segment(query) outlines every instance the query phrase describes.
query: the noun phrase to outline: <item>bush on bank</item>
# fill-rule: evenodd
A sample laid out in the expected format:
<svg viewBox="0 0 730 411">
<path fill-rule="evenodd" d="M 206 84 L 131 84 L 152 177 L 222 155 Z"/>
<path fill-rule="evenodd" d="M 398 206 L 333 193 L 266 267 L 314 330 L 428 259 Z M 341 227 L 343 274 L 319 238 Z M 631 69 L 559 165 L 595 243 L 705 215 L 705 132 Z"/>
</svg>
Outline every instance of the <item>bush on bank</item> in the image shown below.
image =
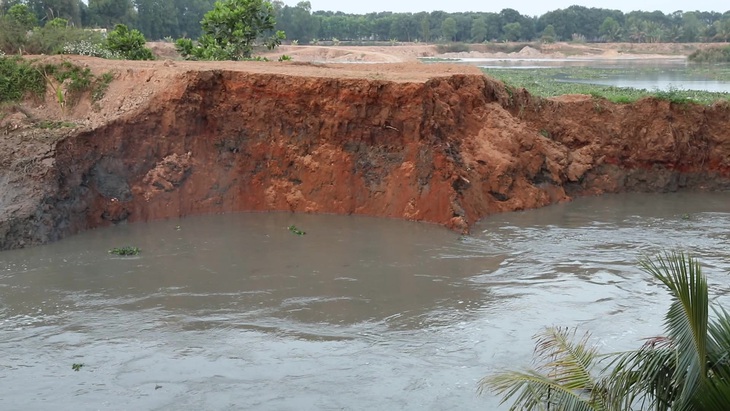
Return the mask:
<svg viewBox="0 0 730 411">
<path fill-rule="evenodd" d="M 714 47 L 703 49 L 697 50 L 688 56 L 688 60 L 692 62 L 703 63 L 725 63 L 730 62 L 730 46 L 726 46 L 724 47 Z"/>
</svg>

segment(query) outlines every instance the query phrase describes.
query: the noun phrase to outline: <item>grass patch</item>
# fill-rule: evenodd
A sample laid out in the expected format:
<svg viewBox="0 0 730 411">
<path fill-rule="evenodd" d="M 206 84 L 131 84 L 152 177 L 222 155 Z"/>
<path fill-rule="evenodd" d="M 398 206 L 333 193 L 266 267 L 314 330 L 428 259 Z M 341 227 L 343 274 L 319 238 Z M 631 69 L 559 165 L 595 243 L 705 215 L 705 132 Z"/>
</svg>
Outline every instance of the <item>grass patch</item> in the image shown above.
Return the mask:
<svg viewBox="0 0 730 411">
<path fill-rule="evenodd" d="M 46 90 L 46 84 L 42 73 L 35 69 L 30 62 L 16 56 L 17 57 L 0 57 L 0 103 L 17 101 L 23 98 L 26 94 L 31 93 L 37 96 L 42 96 Z"/>
<path fill-rule="evenodd" d="M 59 64 L 40 64 L 15 56 L 12 57 L 0 57 L 0 103 L 13 102 L 18 102 L 30 93 L 38 97 L 44 96 L 47 86 L 52 87 L 57 100 L 60 105 L 75 104 L 83 93 L 91 91 L 91 99 L 95 102 L 102 99 L 115 75 L 111 71 L 96 77 L 89 68 L 84 68 L 67 61 Z"/>
<path fill-rule="evenodd" d="M 114 74 L 111 72 L 106 72 L 97 78 L 92 87 L 92 101 L 96 102 L 102 99 L 106 93 L 112 80 L 114 79 Z"/>
<path fill-rule="evenodd" d="M 44 120 L 36 124 L 36 127 L 42 129 L 50 129 L 71 128 L 76 127 L 76 124 L 74 123 L 62 121 L 52 121 Z"/>
<path fill-rule="evenodd" d="M 581 94 L 590 95 L 596 98 L 604 98 L 615 103 L 631 103 L 646 97 L 653 97 L 679 104 L 695 103 L 700 104 L 710 104 L 718 101 L 730 101 L 730 93 L 675 89 L 665 90 L 651 90 L 619 87 L 581 83 L 571 81 L 598 79 L 613 77 L 628 73 L 634 73 L 638 70 L 649 73 L 655 70 L 666 73 L 668 68 L 646 68 L 616 69 L 581 67 L 562 67 L 556 68 L 522 69 L 482 68 L 484 73 L 503 82 L 509 87 L 524 88 L 533 95 L 546 98 L 570 94 Z M 689 78 L 709 78 L 720 81 L 730 81 L 730 66 L 722 68 L 715 67 L 712 75 L 706 67 L 692 67 L 684 68 L 684 74 Z"/>
</svg>

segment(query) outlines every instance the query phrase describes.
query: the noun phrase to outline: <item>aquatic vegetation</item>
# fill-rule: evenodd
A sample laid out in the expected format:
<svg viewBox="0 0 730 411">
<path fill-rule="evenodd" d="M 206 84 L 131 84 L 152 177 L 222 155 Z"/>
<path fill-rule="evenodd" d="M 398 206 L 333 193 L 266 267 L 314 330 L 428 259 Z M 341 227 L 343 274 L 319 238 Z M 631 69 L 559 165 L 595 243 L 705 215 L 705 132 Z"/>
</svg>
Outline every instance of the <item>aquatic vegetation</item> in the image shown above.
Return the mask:
<svg viewBox="0 0 730 411">
<path fill-rule="evenodd" d="M 73 370 L 78 372 L 84 366 L 85 365 L 81 363 L 75 363 L 71 365 Z"/>
<path fill-rule="evenodd" d="M 299 235 L 304 235 L 307 233 L 299 229 L 294 225 L 290 225 L 288 228 L 288 230 L 294 234 Z"/>
<path fill-rule="evenodd" d="M 109 249 L 109 253 L 121 256 L 128 256 L 137 255 L 141 252 L 140 248 L 136 247 L 129 246 L 126 246 L 122 247 Z"/>
<path fill-rule="evenodd" d="M 730 101 L 730 93 L 675 89 L 671 89 L 667 91 L 640 89 L 590 84 L 586 81 L 593 79 L 602 79 L 624 75 L 630 72 L 634 73 L 638 70 L 647 74 L 666 69 L 649 67 L 645 68 L 630 68 L 559 67 L 559 68 L 520 69 L 502 68 L 482 68 L 484 73 L 503 82 L 506 86 L 516 88 L 523 88 L 533 95 L 541 97 L 553 97 L 570 94 L 583 94 L 605 99 L 620 104 L 631 103 L 643 98 L 650 97 L 658 98 L 681 104 L 689 103 L 710 104 L 719 100 Z M 713 67 L 714 71 L 697 65 L 681 69 L 688 78 L 711 79 L 719 81 L 730 81 L 730 67 Z"/>
</svg>

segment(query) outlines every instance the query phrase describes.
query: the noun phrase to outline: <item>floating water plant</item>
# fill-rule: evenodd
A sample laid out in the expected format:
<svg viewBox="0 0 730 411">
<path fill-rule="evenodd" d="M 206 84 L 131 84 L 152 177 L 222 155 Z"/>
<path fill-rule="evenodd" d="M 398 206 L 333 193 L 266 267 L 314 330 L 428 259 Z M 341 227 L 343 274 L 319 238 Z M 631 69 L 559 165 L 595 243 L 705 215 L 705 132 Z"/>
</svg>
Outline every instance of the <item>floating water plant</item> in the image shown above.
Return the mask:
<svg viewBox="0 0 730 411">
<path fill-rule="evenodd" d="M 84 365 L 85 364 L 79 363 L 74 363 L 72 366 L 72 368 L 73 370 L 78 372 Z"/>
<path fill-rule="evenodd" d="M 109 250 L 109 253 L 121 256 L 127 256 L 138 255 L 141 251 L 138 247 L 126 246 L 125 247 L 117 248 L 113 248 Z"/>
<path fill-rule="evenodd" d="M 290 225 L 288 228 L 291 232 L 297 235 L 305 235 L 306 233 L 298 228 L 294 225 Z"/>
</svg>

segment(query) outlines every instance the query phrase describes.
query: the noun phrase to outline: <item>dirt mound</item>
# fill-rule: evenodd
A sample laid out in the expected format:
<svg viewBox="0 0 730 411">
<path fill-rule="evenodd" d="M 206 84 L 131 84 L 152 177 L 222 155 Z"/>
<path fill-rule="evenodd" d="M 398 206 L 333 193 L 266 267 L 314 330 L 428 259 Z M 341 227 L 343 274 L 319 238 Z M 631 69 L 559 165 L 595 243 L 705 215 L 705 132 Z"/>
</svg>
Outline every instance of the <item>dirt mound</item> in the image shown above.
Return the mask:
<svg viewBox="0 0 730 411">
<path fill-rule="evenodd" d="M 648 99 L 629 105 L 616 105 L 584 95 L 548 100 L 534 98 L 524 92 L 508 93 L 502 85 L 469 66 L 428 64 L 359 65 L 349 64 L 197 62 L 113 62 L 89 58 L 73 59 L 99 73 L 111 70 L 116 74 L 107 95 L 98 103 L 59 112 L 46 103 L 29 104 L 34 115 L 57 116 L 80 126 L 47 130 L 20 125 L 0 139 L 0 180 L 5 188 L 0 195 L 0 249 L 50 241 L 84 229 L 127 221 L 141 221 L 203 213 L 254 210 L 279 210 L 377 215 L 438 223 L 461 231 L 489 213 L 538 207 L 583 195 L 630 190 L 662 190 L 730 188 L 730 118 L 728 105 L 705 107 Z"/>
</svg>

